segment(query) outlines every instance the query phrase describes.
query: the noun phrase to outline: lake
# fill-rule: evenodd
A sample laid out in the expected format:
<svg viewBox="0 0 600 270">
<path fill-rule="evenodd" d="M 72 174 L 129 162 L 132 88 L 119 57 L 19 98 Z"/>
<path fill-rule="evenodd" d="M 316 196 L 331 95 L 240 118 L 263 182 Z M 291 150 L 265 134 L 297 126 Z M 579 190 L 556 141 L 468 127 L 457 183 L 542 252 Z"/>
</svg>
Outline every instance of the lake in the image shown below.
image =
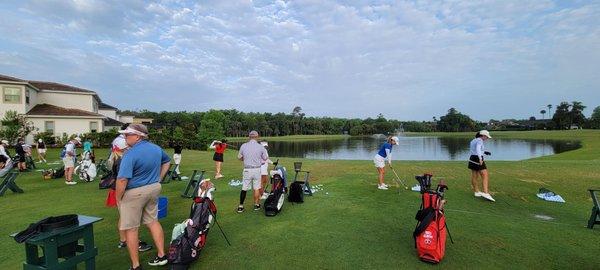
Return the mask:
<svg viewBox="0 0 600 270">
<path fill-rule="evenodd" d="M 380 145 L 384 142 L 385 138 L 363 137 L 349 137 L 345 139 L 330 140 L 292 141 L 269 141 L 269 155 L 273 157 L 288 157 L 314 159 L 366 160 L 372 160 Z M 470 138 L 441 137 L 425 137 L 401 136 L 399 145 L 393 147 L 393 160 L 467 160 L 469 156 L 469 146 Z M 485 150 L 493 153 L 487 160 L 520 160 L 555 154 L 576 149 L 581 147 L 581 143 L 577 141 L 539 140 L 505 139 L 492 139 L 485 142 Z M 231 143 L 238 146 L 242 143 Z"/>
</svg>

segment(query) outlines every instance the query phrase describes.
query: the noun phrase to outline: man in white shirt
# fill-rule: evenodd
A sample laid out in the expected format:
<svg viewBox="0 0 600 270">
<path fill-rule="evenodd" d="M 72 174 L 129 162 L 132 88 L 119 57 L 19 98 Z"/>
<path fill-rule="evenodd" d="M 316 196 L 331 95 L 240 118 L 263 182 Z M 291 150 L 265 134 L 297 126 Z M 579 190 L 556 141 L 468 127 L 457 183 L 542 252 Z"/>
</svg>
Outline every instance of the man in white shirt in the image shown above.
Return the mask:
<svg viewBox="0 0 600 270">
<path fill-rule="evenodd" d="M 78 136 L 68 142 L 65 148 L 65 155 L 63 159 L 65 174 L 65 180 L 66 178 L 65 184 L 69 185 L 73 185 L 78 183 L 72 180 L 75 166 L 76 148 L 77 145 L 81 145 L 81 140 Z"/>
</svg>

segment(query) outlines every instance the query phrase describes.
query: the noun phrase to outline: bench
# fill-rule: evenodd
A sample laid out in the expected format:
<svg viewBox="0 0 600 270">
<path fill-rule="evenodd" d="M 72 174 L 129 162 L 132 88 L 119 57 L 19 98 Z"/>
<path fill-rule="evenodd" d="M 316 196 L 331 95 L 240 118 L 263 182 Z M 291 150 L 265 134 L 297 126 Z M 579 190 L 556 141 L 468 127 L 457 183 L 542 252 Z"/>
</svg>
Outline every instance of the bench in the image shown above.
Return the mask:
<svg viewBox="0 0 600 270">
<path fill-rule="evenodd" d="M 18 175 L 18 172 L 14 171 L 10 171 L 5 176 L 0 183 L 0 196 L 3 196 L 5 192 L 9 189 L 15 193 L 24 193 L 24 191 L 16 185 L 15 181 Z"/>
<path fill-rule="evenodd" d="M 23 264 L 23 269 L 77 269 L 77 265 L 81 263 L 85 263 L 85 270 L 91 270 L 95 269 L 95 257 L 98 253 L 98 249 L 94 246 L 93 223 L 103 220 L 101 218 L 88 216 L 78 215 L 78 225 L 41 233 L 25 241 L 25 248 L 26 260 Z M 40 257 L 40 249 L 44 255 Z M 83 244 L 78 244 L 81 238 Z M 15 238 L 16 233 L 10 236 Z"/>
<path fill-rule="evenodd" d="M 170 183 L 171 179 L 171 175 L 173 172 L 172 173 L 173 164 L 170 164 L 169 167 L 168 171 L 166 173 L 163 177 L 160 182 L 162 184 L 166 184 Z"/>
<path fill-rule="evenodd" d="M 588 189 L 588 192 L 589 190 L 594 205 L 593 206 L 590 218 L 588 222 L 588 226 L 586 226 L 590 229 L 593 229 L 594 224 L 600 224 L 600 206 L 599 201 L 597 196 L 597 192 L 600 192 L 600 189 Z"/>
</svg>

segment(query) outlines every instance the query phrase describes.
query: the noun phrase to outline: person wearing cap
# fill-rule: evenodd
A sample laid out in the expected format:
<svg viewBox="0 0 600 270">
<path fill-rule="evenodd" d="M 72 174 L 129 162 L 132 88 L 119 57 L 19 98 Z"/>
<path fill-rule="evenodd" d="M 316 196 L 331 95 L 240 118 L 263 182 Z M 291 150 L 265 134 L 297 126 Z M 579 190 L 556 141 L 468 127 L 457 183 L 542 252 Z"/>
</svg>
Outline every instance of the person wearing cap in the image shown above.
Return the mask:
<svg viewBox="0 0 600 270">
<path fill-rule="evenodd" d="M 79 137 L 75 137 L 75 138 L 71 140 L 66 144 L 65 149 L 65 155 L 62 160 L 64 165 L 65 175 L 65 180 L 66 178 L 65 184 L 70 185 L 74 185 L 78 183 L 73 180 L 73 175 L 75 166 L 76 150 L 77 145 L 81 145 L 81 140 Z"/>
<path fill-rule="evenodd" d="M 36 147 L 38 154 L 38 158 L 40 163 L 42 162 L 47 163 L 46 159 L 45 158 L 47 149 L 45 143 L 44 143 L 42 138 L 39 138 L 37 144 L 36 143 Z"/>
<path fill-rule="evenodd" d="M 110 176 L 113 180 L 109 188 L 109 192 L 106 205 L 109 207 L 116 207 L 116 200 L 108 199 L 116 193 L 116 181 L 120 167 L 120 164 L 122 157 L 129 147 L 127 143 L 123 134 L 121 134 L 114 139 L 112 143 L 111 154 L 107 163 L 111 163 L 111 176 Z M 119 237 L 119 244 L 116 246 L 120 249 L 127 247 L 126 236 L 125 230 L 119 230 L 119 220 L 117 226 Z M 143 252 L 152 249 L 152 246 L 148 244 L 140 239 L 138 247 L 138 251 Z M 122 129 L 123 131 L 126 127 Z"/>
<path fill-rule="evenodd" d="M 0 155 L 6 156 L 6 157 L 10 159 L 10 156 L 7 150 L 7 149 L 9 142 L 6 140 L 1 140 L 0 143 Z"/>
<path fill-rule="evenodd" d="M 158 219 L 158 197 L 161 191 L 160 179 L 165 176 L 170 166 L 170 159 L 163 149 L 148 141 L 148 131 L 145 125 L 139 124 L 130 124 L 126 129 L 118 132 L 124 134 L 129 150 L 124 154 L 120 164 L 116 185 L 116 198 L 119 211 L 119 229 L 125 231 L 127 245 L 133 269 L 141 269 L 139 258 L 139 226 L 143 223 L 148 227 L 157 250 L 157 256 L 147 264 L 154 266 L 166 265 L 168 261 L 164 246 L 164 231 Z"/>
<path fill-rule="evenodd" d="M 0 178 L 4 177 L 13 167 L 13 163 L 11 158 L 5 155 L 0 155 Z"/>
<path fill-rule="evenodd" d="M 175 143 L 173 147 L 174 149 L 173 160 L 175 164 L 175 171 L 178 175 L 182 174 L 180 172 L 180 162 L 181 164 L 183 146 L 182 145 L 179 141 Z"/>
<path fill-rule="evenodd" d="M 260 191 L 261 199 L 266 199 L 269 193 L 265 193 L 265 188 L 267 184 L 268 180 L 268 174 L 269 176 L 268 168 L 269 164 L 273 164 L 273 160 L 272 162 L 268 157 L 267 159 L 261 166 L 261 186 Z M 267 151 L 267 157 L 268 155 L 268 143 L 265 141 L 261 141 L 260 143 Z"/>
<path fill-rule="evenodd" d="M 468 163 L 468 167 L 471 171 L 471 180 L 472 188 L 475 197 L 482 197 L 487 200 L 494 202 L 494 198 L 489 194 L 488 183 L 489 183 L 487 167 L 484 160 L 484 155 L 491 155 L 491 153 L 484 150 L 484 141 L 492 138 L 488 130 L 481 130 L 476 134 L 474 139 L 470 143 L 470 157 Z M 478 178 L 481 178 L 482 182 L 483 192 L 480 191 L 478 182 Z"/>
<path fill-rule="evenodd" d="M 242 161 L 244 166 L 242 178 L 242 190 L 240 194 L 240 202 L 236 211 L 240 213 L 244 211 L 244 203 L 247 191 L 253 188 L 254 209 L 255 211 L 260 210 L 261 167 L 265 163 L 268 158 L 267 149 L 257 142 L 259 136 L 258 132 L 253 130 L 249 134 L 249 141 L 241 145 L 238 154 L 238 159 Z"/>
<path fill-rule="evenodd" d="M 382 145 L 377 153 L 374 158 L 374 162 L 378 172 L 378 189 L 383 190 L 388 190 L 388 185 L 384 183 L 385 168 L 385 162 L 387 158 L 387 160 L 390 168 L 392 168 L 392 151 L 393 145 L 399 145 L 399 140 L 397 136 L 393 136 L 388 138 L 386 142 Z"/>
<path fill-rule="evenodd" d="M 222 141 L 214 140 L 209 147 L 210 149 L 214 149 L 215 151 L 214 155 L 213 156 L 213 161 L 215 161 L 215 170 L 216 168 L 215 179 L 217 179 L 224 177 L 221 173 L 222 164 L 224 161 L 224 153 L 228 146 L 226 138 L 221 140 Z"/>
</svg>

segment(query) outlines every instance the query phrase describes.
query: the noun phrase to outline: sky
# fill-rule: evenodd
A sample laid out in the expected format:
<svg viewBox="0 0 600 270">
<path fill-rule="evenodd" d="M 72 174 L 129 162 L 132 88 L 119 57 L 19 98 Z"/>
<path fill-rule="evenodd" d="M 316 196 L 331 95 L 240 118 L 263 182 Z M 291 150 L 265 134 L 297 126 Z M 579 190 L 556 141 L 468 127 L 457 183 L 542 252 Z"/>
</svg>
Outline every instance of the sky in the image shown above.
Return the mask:
<svg viewBox="0 0 600 270">
<path fill-rule="evenodd" d="M 232 0 L 178 1 L 12 0 L 0 1 L 0 74 L 31 80 L 43 80 L 63 83 L 96 91 L 104 102 L 122 109 L 161 111 L 205 111 L 211 109 L 235 109 L 247 112 L 291 112 L 295 106 L 301 106 L 306 116 L 358 117 L 376 117 L 380 112 L 387 118 L 402 120 L 427 120 L 444 115 L 451 106 L 477 120 L 542 117 L 539 112 L 548 104 L 555 105 L 562 101 L 583 101 L 587 116 L 600 102 L 600 1 L 492 0 L 478 1 L 337 1 L 318 0 L 296 1 L 262 1 Z"/>
</svg>

